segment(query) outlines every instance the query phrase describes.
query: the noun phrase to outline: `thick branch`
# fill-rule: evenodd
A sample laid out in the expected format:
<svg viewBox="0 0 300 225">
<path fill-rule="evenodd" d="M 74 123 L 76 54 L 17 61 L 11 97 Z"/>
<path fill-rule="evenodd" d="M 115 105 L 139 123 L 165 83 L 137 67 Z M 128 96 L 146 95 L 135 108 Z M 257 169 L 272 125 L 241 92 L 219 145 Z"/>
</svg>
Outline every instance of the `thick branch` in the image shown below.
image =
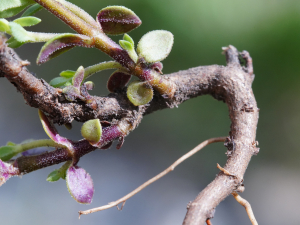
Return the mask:
<svg viewBox="0 0 300 225">
<path fill-rule="evenodd" d="M 229 110 L 230 118 L 232 123 L 229 136 L 226 143 L 228 160 L 224 168 L 236 176 L 229 176 L 220 172 L 214 181 L 205 188 L 193 202 L 189 205 L 184 224 L 205 224 L 206 219 L 213 217 L 214 209 L 223 199 L 234 191 L 241 185 L 245 171 L 250 161 L 252 155 L 258 152 L 255 142 L 259 108 L 258 110 L 251 86 L 253 80 L 252 69 L 252 61 L 248 53 L 244 51 L 241 55 L 232 45 L 224 49 L 226 56 L 228 65 L 225 67 L 216 65 L 199 67 L 167 75 L 164 77 L 173 81 L 176 85 L 176 91 L 173 99 L 166 99 L 156 93 L 151 102 L 145 106 L 135 107 L 129 102 L 126 96 L 126 90 L 121 90 L 119 93 L 111 94 L 106 97 L 93 97 L 93 104 L 86 104 L 80 101 L 69 102 L 65 98 L 60 89 L 53 88 L 41 79 L 36 78 L 30 74 L 24 65 L 26 64 L 17 57 L 14 52 L 3 44 L 3 39 L 0 39 L 0 76 L 5 76 L 22 93 L 24 98 L 29 105 L 40 109 L 44 112 L 56 123 L 62 124 L 69 123 L 75 120 L 83 122 L 95 118 L 116 122 L 126 119 L 131 122 L 136 127 L 141 120 L 142 116 L 164 108 L 171 108 L 191 98 L 205 94 L 209 94 L 215 98 L 223 101 L 227 103 Z M 241 67 L 239 63 L 239 55 L 246 60 L 246 68 Z"/>
</svg>

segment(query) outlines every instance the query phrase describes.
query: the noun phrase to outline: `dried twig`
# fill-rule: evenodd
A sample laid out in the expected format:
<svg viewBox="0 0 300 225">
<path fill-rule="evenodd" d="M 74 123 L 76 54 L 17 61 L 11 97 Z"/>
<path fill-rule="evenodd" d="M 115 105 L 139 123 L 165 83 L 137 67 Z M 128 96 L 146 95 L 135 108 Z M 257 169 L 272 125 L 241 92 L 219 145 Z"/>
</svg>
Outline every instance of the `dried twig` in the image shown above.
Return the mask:
<svg viewBox="0 0 300 225">
<path fill-rule="evenodd" d="M 84 211 L 79 211 L 79 216 L 84 215 L 111 208 L 115 206 L 117 206 L 117 208 L 120 203 L 123 203 L 121 209 L 122 209 L 126 201 L 133 196 L 149 185 L 166 175 L 168 173 L 174 170 L 176 166 L 177 166 L 188 158 L 190 157 L 199 151 L 206 146 L 212 143 L 219 142 L 224 142 L 226 139 L 226 137 L 219 137 L 217 138 L 213 138 L 206 140 L 184 155 L 172 164 L 172 165 L 162 172 L 146 182 L 125 196 L 116 201 L 110 203 L 106 205 L 88 210 Z"/>
<path fill-rule="evenodd" d="M 254 214 L 252 210 L 252 208 L 249 202 L 245 199 L 240 196 L 235 192 L 232 193 L 232 194 L 237 201 L 239 203 L 243 206 L 245 207 L 247 213 L 250 220 L 252 224 L 253 225 L 258 225 L 258 224 L 255 218 Z"/>
</svg>

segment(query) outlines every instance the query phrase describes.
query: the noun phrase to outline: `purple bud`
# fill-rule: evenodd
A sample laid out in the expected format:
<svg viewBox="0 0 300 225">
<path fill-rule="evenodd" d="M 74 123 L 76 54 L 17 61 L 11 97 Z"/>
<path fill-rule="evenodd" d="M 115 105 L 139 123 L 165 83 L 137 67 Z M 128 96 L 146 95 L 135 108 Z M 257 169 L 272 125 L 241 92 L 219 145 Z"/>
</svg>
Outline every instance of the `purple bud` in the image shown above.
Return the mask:
<svg viewBox="0 0 300 225">
<path fill-rule="evenodd" d="M 12 165 L 8 163 L 3 162 L 0 158 L 0 186 L 6 182 L 10 177 L 19 175 L 19 170 L 15 167 Z"/>
<path fill-rule="evenodd" d="M 97 18 L 96 18 L 98 23 L 100 23 L 104 33 L 112 35 L 117 35 L 126 33 L 136 28 L 141 25 L 141 21 L 139 17 L 131 10 L 125 7 L 121 6 L 110 6 L 103 9 L 98 13 Z"/>
<path fill-rule="evenodd" d="M 118 90 L 119 90 L 126 86 L 126 85 L 129 81 L 131 77 L 131 75 L 127 73 L 126 73 L 118 70 L 112 74 L 109 79 L 107 83 L 107 87 L 109 91 L 114 93 L 115 92 Z"/>
<path fill-rule="evenodd" d="M 67 172 L 66 179 L 67 186 L 70 193 L 73 198 L 78 202 L 84 204 L 90 204 L 92 201 L 94 190 L 93 182 L 90 175 L 83 169 L 77 166 L 71 166 L 68 170 Z"/>
<path fill-rule="evenodd" d="M 94 45 L 94 40 L 88 36 L 76 34 L 65 33 L 65 34 L 58 35 L 51 39 L 47 42 L 45 44 L 42 48 L 38 56 L 37 60 L 37 64 L 41 64 L 71 49 L 76 46 L 89 47 L 93 47 Z"/>
<path fill-rule="evenodd" d="M 163 65 L 161 62 L 156 62 L 151 65 L 151 69 L 153 69 L 161 74 L 164 74 L 162 73 Z"/>
<path fill-rule="evenodd" d="M 79 89 L 84 78 L 84 73 L 85 71 L 83 66 L 80 66 L 77 70 L 74 76 L 73 77 L 72 82 L 74 87 Z"/>
</svg>

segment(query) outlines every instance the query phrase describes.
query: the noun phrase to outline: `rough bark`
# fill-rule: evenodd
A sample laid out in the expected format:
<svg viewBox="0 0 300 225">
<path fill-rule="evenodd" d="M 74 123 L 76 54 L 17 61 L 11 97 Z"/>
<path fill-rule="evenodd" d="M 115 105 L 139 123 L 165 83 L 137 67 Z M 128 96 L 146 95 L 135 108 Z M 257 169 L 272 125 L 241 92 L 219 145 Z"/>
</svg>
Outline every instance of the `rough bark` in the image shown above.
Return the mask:
<svg viewBox="0 0 300 225">
<path fill-rule="evenodd" d="M 6 77 L 20 92 L 29 106 L 41 109 L 54 123 L 63 124 L 69 123 L 74 120 L 82 122 L 95 118 L 116 123 L 124 119 L 130 119 L 135 128 L 141 121 L 142 117 L 155 111 L 176 106 L 189 99 L 206 94 L 210 95 L 219 100 L 223 101 L 228 105 L 231 122 L 230 133 L 225 145 L 228 149 L 227 153 L 228 159 L 224 167 L 231 175 L 220 172 L 212 183 L 207 186 L 188 207 L 188 211 L 184 220 L 184 225 L 199 224 L 204 224 L 208 218 L 212 218 L 216 207 L 220 202 L 234 191 L 237 191 L 242 184 L 245 171 L 250 161 L 251 156 L 258 153 L 255 141 L 259 110 L 251 87 L 254 76 L 252 72 L 252 60 L 247 52 L 239 53 L 232 45 L 224 50 L 227 61 L 227 66 L 214 65 L 210 66 L 202 66 L 170 74 L 164 76 L 176 83 L 176 91 L 173 99 L 167 99 L 155 93 L 153 100 L 147 105 L 136 107 L 131 104 L 126 96 L 126 88 L 116 93 L 103 97 L 93 96 L 92 104 L 86 104 L 79 100 L 71 102 L 67 101 L 60 89 L 51 87 L 44 80 L 36 78 L 25 67 L 27 63 L 19 59 L 12 49 L 8 48 L 5 44 L 5 39 L 0 38 L 0 77 Z M 240 59 L 246 62 L 246 67 L 241 66 Z"/>
</svg>

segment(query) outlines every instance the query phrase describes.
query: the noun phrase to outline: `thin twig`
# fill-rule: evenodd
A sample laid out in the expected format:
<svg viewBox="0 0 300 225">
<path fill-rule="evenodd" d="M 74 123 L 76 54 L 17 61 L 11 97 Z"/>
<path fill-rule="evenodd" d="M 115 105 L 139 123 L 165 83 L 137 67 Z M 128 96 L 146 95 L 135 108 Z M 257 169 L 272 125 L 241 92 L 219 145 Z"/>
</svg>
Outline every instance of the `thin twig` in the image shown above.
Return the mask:
<svg viewBox="0 0 300 225">
<path fill-rule="evenodd" d="M 169 167 L 165 170 L 156 176 L 146 182 L 125 196 L 114 202 L 109 203 L 106 205 L 88 210 L 84 211 L 79 211 L 79 217 L 83 214 L 88 214 L 107 209 L 111 208 L 118 205 L 123 202 L 124 203 L 130 198 L 152 183 L 156 181 L 164 176 L 168 173 L 174 170 L 176 166 L 177 166 L 185 160 L 193 155 L 209 144 L 217 142 L 224 142 L 226 139 L 226 137 L 219 137 L 217 138 L 213 138 L 206 140 L 184 155 L 176 161 Z"/>
<path fill-rule="evenodd" d="M 222 171 L 225 175 L 230 176 L 235 176 L 235 175 L 231 173 L 227 170 L 223 168 L 217 163 L 217 168 Z"/>
<path fill-rule="evenodd" d="M 235 192 L 232 193 L 232 194 L 237 201 L 239 203 L 243 206 L 245 207 L 247 213 L 250 220 L 252 224 L 253 225 L 258 225 L 257 221 L 256 220 L 250 204 L 249 202 L 240 196 Z"/>
</svg>

